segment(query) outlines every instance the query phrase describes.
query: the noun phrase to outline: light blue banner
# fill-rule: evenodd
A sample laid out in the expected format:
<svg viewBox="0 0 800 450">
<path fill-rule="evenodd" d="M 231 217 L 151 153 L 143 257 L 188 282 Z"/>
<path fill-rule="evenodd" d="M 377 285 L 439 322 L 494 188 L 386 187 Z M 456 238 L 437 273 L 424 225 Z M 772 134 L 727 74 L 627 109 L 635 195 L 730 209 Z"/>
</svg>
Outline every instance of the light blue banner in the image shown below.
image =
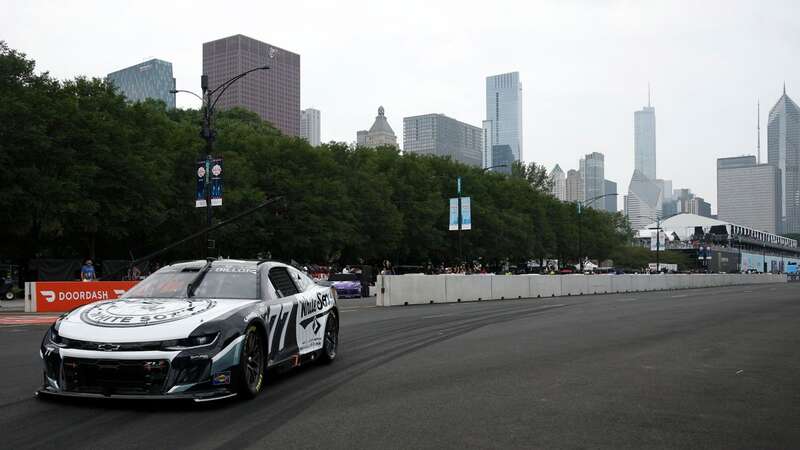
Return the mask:
<svg viewBox="0 0 800 450">
<path fill-rule="evenodd" d="M 462 230 L 471 230 L 471 197 L 461 197 L 461 220 Z"/>
<path fill-rule="evenodd" d="M 454 230 L 458 230 L 458 198 L 450 198 L 449 219 L 449 230 L 453 231 Z"/>
</svg>

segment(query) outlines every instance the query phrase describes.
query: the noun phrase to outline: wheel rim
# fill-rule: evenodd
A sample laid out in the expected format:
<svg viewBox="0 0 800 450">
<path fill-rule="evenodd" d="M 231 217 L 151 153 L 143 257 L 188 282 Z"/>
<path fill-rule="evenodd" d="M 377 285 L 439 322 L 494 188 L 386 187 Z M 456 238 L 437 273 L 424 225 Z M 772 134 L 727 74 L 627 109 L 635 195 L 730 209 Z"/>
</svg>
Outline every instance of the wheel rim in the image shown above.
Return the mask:
<svg viewBox="0 0 800 450">
<path fill-rule="evenodd" d="M 247 337 L 245 345 L 245 378 L 249 387 L 253 389 L 257 389 L 261 383 L 263 364 L 263 353 L 258 336 L 254 333 L 250 333 Z"/>
<path fill-rule="evenodd" d="M 329 358 L 335 357 L 338 343 L 338 322 L 336 317 L 332 312 L 329 318 L 328 323 L 326 327 L 325 338 L 325 345 L 326 353 Z"/>
</svg>

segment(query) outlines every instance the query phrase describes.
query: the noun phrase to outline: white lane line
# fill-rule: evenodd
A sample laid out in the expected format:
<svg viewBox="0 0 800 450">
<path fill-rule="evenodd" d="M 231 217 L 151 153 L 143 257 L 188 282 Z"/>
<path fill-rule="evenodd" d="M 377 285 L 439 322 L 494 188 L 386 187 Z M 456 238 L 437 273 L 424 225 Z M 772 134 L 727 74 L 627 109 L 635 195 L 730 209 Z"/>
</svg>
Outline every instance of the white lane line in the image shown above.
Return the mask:
<svg viewBox="0 0 800 450">
<path fill-rule="evenodd" d="M 428 319 L 441 317 L 445 317 L 455 315 L 453 314 L 438 314 L 440 315 L 436 315 L 424 316 L 420 318 L 422 319 Z"/>
<path fill-rule="evenodd" d="M 340 308 L 339 310 L 340 312 L 357 311 L 373 308 L 376 308 L 376 306 L 365 306 L 364 307 L 360 307 Z"/>
<path fill-rule="evenodd" d="M 683 298 L 688 296 L 688 294 L 681 294 L 679 295 L 674 295 L 669 298 Z"/>
<path fill-rule="evenodd" d="M 626 298 L 620 299 L 617 301 L 623 302 L 634 301 L 638 299 L 634 297 L 635 298 Z"/>
</svg>

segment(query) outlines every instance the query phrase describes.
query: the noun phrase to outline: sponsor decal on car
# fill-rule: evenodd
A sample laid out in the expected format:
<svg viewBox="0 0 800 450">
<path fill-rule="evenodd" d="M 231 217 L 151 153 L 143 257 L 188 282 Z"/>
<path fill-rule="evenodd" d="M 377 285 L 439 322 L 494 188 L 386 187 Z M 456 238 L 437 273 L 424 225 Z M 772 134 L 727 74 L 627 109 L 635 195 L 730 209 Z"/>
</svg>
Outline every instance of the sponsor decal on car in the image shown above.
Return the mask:
<svg viewBox="0 0 800 450">
<path fill-rule="evenodd" d="M 229 385 L 231 381 L 231 373 L 228 371 L 225 372 L 215 373 L 212 379 L 212 385 Z"/>
<path fill-rule="evenodd" d="M 97 304 L 82 312 L 81 319 L 86 323 L 93 325 L 107 327 L 127 327 L 155 325 L 179 320 L 205 312 L 213 308 L 216 304 L 214 300 L 177 299 L 161 300 L 157 299 L 149 300 L 122 299 L 116 301 Z"/>
</svg>

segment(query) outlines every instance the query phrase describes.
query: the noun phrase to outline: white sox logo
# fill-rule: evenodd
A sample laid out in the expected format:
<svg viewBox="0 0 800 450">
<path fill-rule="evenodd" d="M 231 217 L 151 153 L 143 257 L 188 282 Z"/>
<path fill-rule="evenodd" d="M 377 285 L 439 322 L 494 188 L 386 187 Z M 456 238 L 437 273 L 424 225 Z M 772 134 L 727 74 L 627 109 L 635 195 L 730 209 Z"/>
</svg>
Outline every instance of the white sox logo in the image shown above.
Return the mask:
<svg viewBox="0 0 800 450">
<path fill-rule="evenodd" d="M 186 318 L 212 309 L 217 303 L 212 300 L 177 299 L 163 300 L 134 300 L 122 299 L 112 302 L 100 303 L 84 311 L 81 315 L 81 319 L 85 322 L 96 326 L 113 327 L 147 326 L 170 322 Z"/>
</svg>

